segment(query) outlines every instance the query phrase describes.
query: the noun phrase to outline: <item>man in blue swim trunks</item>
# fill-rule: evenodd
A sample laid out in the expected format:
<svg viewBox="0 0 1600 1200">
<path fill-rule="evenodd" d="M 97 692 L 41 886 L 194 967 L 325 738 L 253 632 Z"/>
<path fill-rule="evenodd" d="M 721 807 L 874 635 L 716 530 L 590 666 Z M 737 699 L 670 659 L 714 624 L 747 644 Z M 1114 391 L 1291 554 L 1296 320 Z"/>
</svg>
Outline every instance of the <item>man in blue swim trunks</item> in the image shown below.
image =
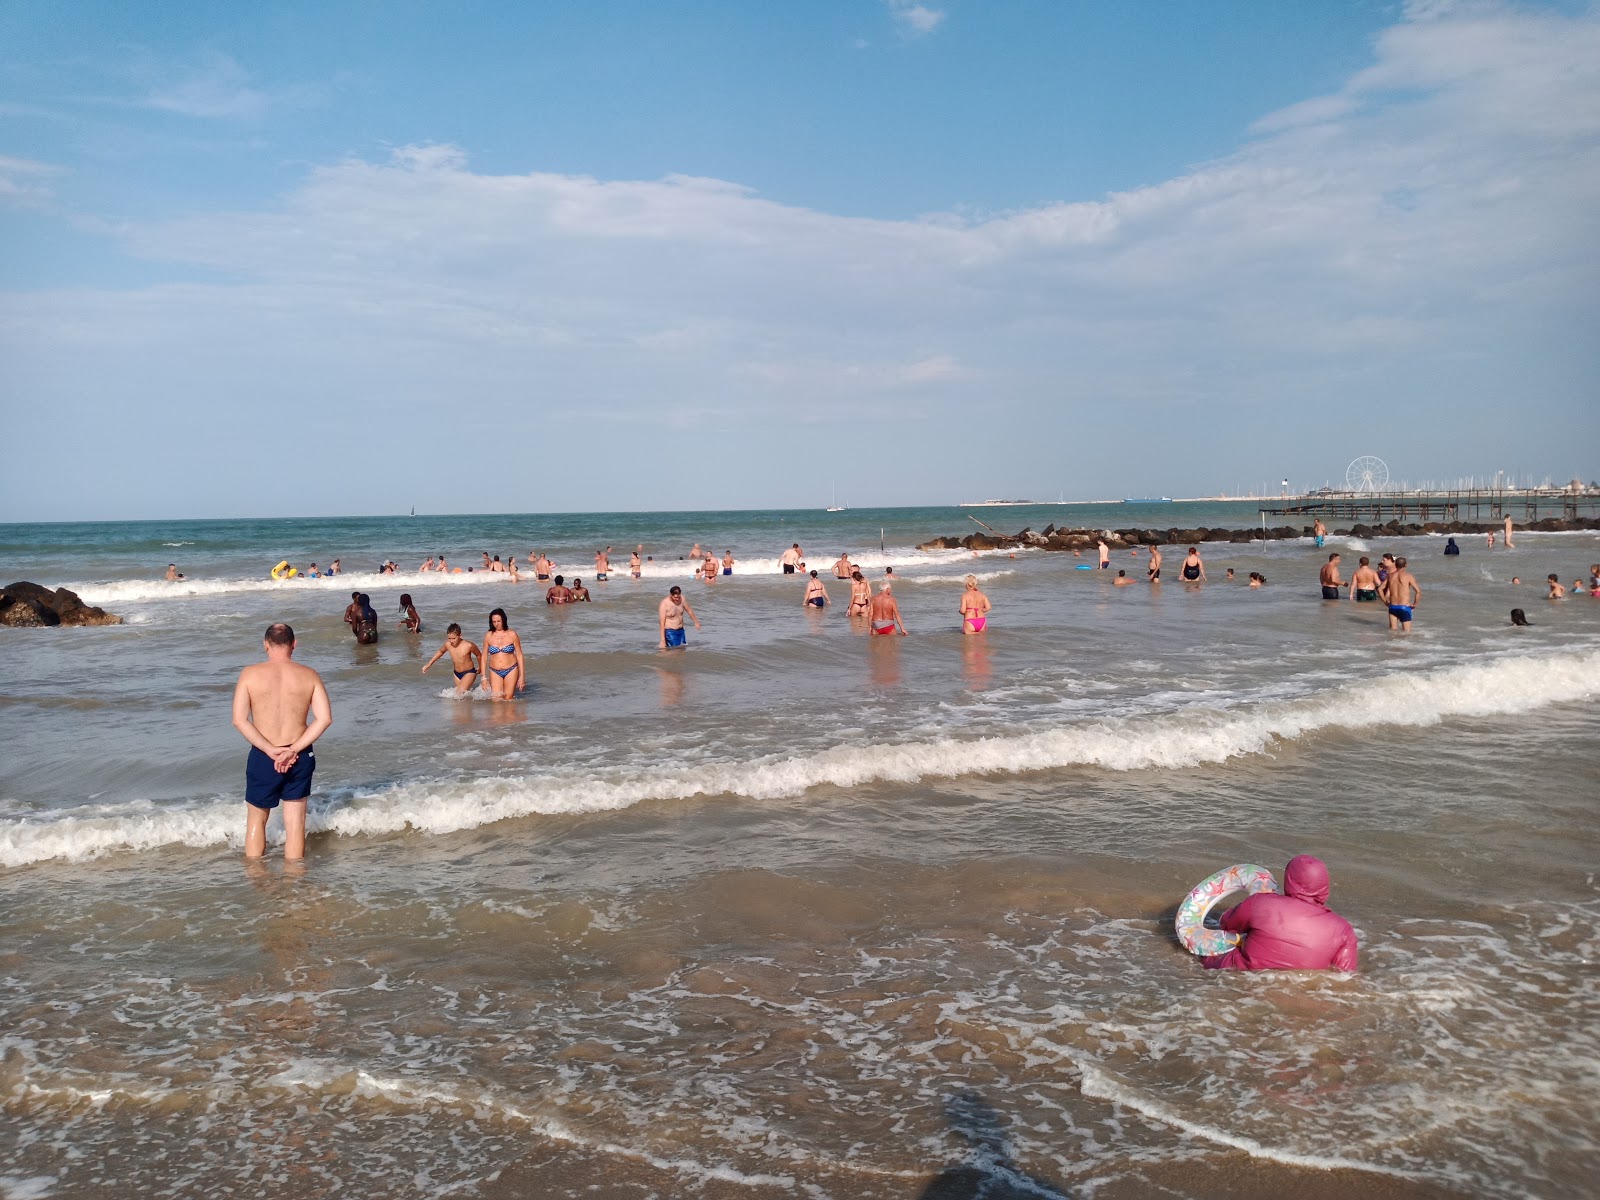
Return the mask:
<svg viewBox="0 0 1600 1200">
<path fill-rule="evenodd" d="M 1419 601 L 1421 593 L 1420 586 L 1407 568 L 1407 560 L 1403 557 L 1395 559 L 1395 568 L 1381 586 L 1383 597 L 1388 607 L 1389 629 L 1410 632 L 1413 618 L 1413 609 Z"/>
<path fill-rule="evenodd" d="M 681 587 L 675 585 L 670 588 L 669 595 L 661 601 L 658 610 L 660 649 L 681 648 L 686 646 L 686 633 L 683 623 L 685 613 L 693 620 L 697 630 L 702 627 L 692 608 L 682 594 Z"/>
<path fill-rule="evenodd" d="M 244 667 L 237 682 L 232 705 L 233 725 L 251 745 L 246 768 L 247 826 L 244 851 L 247 858 L 260 858 L 265 852 L 266 828 L 271 811 L 282 803 L 285 833 L 285 860 L 299 860 L 304 854 L 306 807 L 315 766 L 314 743 L 332 724 L 331 705 L 322 680 L 315 670 L 291 662 L 296 643 L 292 627 L 280 622 L 269 626 L 264 636 L 265 662 Z"/>
</svg>

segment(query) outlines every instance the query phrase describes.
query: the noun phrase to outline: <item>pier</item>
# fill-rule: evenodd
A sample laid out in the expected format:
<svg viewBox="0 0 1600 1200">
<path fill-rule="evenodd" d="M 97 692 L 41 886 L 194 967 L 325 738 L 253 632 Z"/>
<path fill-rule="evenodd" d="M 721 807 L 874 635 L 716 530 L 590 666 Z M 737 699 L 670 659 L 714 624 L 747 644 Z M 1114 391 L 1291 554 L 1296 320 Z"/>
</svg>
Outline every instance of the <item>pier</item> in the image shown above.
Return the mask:
<svg viewBox="0 0 1600 1200">
<path fill-rule="evenodd" d="M 1600 516 L 1600 489 L 1549 488 L 1545 489 L 1474 489 L 1422 492 L 1322 493 L 1261 503 L 1259 510 L 1263 516 L 1339 519 L 1379 524 L 1392 520 L 1404 522 L 1494 522 L 1509 517 L 1528 523 L 1552 517 L 1575 520 L 1585 516 Z"/>
</svg>

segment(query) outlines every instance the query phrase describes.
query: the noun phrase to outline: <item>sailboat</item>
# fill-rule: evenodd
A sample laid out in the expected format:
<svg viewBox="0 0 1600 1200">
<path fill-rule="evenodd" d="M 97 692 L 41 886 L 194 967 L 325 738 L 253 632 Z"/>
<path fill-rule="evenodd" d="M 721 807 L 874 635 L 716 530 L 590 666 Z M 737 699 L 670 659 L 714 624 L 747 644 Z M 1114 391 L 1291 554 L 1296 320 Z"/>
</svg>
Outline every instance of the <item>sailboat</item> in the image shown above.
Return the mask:
<svg viewBox="0 0 1600 1200">
<path fill-rule="evenodd" d="M 830 505 L 825 511 L 830 513 L 846 511 L 847 505 L 842 506 L 837 503 L 836 482 L 833 486 L 833 497 Z"/>
</svg>

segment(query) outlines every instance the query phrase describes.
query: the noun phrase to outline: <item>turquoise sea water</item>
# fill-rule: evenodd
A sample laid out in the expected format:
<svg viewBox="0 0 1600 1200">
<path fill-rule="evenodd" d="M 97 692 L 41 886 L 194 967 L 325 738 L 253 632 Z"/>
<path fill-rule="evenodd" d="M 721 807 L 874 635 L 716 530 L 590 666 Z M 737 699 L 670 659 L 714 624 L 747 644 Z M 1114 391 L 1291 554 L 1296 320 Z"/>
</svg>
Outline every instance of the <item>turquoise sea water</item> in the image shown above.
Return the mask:
<svg viewBox="0 0 1600 1200">
<path fill-rule="evenodd" d="M 1600 1164 L 1596 717 L 1600 600 L 1545 601 L 1530 581 L 1600 561 L 1596 535 L 1518 535 L 1517 548 L 1441 556 L 1442 537 L 1330 543 L 1347 554 L 1407 553 L 1425 591 L 1414 634 L 1393 635 L 1373 607 L 1318 600 L 1316 547 L 1297 541 L 1207 547 L 1208 584 L 1146 584 L 1141 554 L 1089 572 L 1071 554 L 917 552 L 917 542 L 978 527 L 1255 525 L 1255 506 L 1132 506 L 111 523 L 0 527 L 0 573 L 73 589 L 128 618 L 116 628 L 0 631 L 0 1184 L 15 1195 L 492 1194 L 501 1179 L 535 1180 L 545 1194 L 914 1196 L 946 1167 L 1088 1195 L 1215 1195 L 1252 1162 L 1299 1172 L 1344 1166 L 1377 1185 L 1492 1196 L 1584 1196 Z M 1235 861 L 1280 865 L 1297 851 L 1322 855 L 1363 947 L 1357 976 L 1205 974 L 1170 936 L 1171 910 L 1197 880 Z M 273 619 L 295 625 L 298 657 L 327 680 L 336 723 L 320 745 L 306 866 L 241 862 L 243 742 L 228 724 L 232 684 Z M 420 672 L 452 619 L 478 639 L 493 606 L 506 607 L 528 653 L 530 689 L 515 703 L 455 698 L 448 671 Z M 841 601 L 829 564 L 845 550 L 879 583 L 891 566 L 910 638 L 869 638 L 837 608 L 806 610 L 776 556 L 797 540 Z M 535 583 L 413 572 L 441 550 L 460 565 L 541 548 L 592 587 L 593 604 L 552 610 Z M 655 604 L 671 582 L 685 586 L 702 622 L 683 654 L 655 650 Z M 385 624 L 378 646 L 355 646 L 340 618 L 352 587 L 370 592 Z M 989 631 L 964 638 L 956 607 L 968 571 L 995 603 Z M 735 576 L 704 585 L 681 558 L 696 541 L 739 560 Z M 345 579 L 273 583 L 268 567 L 337 558 Z M 395 630 L 399 593 L 411 592 L 427 626 L 421 638 Z M 614 578 L 592 581 L 593 551 L 610 543 Z M 622 566 L 637 543 L 654 559 L 638 582 Z"/>
</svg>

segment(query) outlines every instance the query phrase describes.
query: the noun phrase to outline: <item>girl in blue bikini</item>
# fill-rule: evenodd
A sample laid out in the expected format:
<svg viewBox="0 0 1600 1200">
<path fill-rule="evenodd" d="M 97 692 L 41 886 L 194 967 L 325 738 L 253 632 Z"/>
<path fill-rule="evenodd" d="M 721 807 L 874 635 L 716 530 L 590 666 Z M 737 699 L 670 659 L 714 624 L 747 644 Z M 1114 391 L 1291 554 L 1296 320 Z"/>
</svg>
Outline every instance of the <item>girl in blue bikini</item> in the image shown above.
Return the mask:
<svg viewBox="0 0 1600 1200">
<path fill-rule="evenodd" d="M 524 658 L 519 635 L 509 629 L 505 611 L 501 608 L 494 608 L 489 615 L 489 629 L 485 636 L 483 650 L 486 669 L 482 677 L 495 700 L 509 700 L 514 698 L 524 680 Z"/>
</svg>

